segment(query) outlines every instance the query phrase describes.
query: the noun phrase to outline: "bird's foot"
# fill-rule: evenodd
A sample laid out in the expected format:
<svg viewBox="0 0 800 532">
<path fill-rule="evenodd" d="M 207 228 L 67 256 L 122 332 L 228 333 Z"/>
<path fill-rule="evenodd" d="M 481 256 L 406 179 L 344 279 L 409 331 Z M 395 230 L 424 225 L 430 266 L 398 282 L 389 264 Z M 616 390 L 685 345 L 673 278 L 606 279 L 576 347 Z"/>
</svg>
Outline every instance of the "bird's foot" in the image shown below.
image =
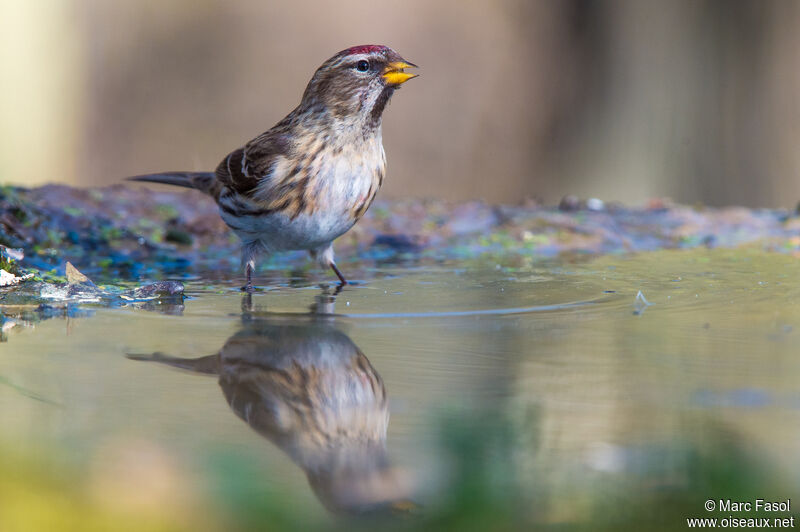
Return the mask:
<svg viewBox="0 0 800 532">
<path fill-rule="evenodd" d="M 248 294 L 252 294 L 256 291 L 255 287 L 251 284 L 247 284 L 243 286 L 239 290 Z"/>
</svg>

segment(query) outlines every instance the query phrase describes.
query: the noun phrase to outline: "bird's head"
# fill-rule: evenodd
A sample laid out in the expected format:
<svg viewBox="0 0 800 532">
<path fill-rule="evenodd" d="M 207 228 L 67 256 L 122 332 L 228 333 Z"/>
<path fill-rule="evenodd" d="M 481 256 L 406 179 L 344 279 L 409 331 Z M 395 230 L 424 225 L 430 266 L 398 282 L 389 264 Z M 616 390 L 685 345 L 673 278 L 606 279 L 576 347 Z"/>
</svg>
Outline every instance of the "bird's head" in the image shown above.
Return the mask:
<svg viewBox="0 0 800 532">
<path fill-rule="evenodd" d="M 306 89 L 301 106 L 309 110 L 327 113 L 333 119 L 359 122 L 368 127 L 378 127 L 385 107 L 395 90 L 408 80 L 418 76 L 404 71 L 417 66 L 402 58 L 397 52 L 385 46 L 375 45 L 362 45 L 343 50 L 322 64 L 313 76 Z"/>
</svg>

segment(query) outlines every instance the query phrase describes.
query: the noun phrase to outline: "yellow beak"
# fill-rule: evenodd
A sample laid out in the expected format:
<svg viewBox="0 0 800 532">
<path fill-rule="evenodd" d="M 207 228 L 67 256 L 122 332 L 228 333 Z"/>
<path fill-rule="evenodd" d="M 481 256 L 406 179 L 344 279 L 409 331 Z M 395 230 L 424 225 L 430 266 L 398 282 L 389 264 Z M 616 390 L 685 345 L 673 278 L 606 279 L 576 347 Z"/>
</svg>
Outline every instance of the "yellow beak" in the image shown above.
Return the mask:
<svg viewBox="0 0 800 532">
<path fill-rule="evenodd" d="M 412 74 L 404 72 L 404 69 L 409 68 L 416 68 L 416 65 L 403 61 L 390 62 L 383 71 L 382 76 L 388 84 L 395 85 L 400 85 L 413 78 L 419 76 L 416 74 Z"/>
</svg>

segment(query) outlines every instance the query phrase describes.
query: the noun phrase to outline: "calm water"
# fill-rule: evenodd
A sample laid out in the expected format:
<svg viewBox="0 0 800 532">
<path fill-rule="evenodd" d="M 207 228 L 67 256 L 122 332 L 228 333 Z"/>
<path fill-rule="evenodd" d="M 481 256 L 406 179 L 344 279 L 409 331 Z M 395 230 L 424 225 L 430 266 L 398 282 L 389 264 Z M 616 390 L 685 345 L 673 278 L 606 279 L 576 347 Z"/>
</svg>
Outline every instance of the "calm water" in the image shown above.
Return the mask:
<svg viewBox="0 0 800 532">
<path fill-rule="evenodd" d="M 484 525 L 500 518 L 514 524 L 585 526 L 619 513 L 624 522 L 635 523 L 637 504 L 663 510 L 662 500 L 683 501 L 662 520 L 668 528 L 685 529 L 684 517 L 708 517 L 703 501 L 740 495 L 751 479 L 774 497 L 791 498 L 798 489 L 800 418 L 800 262 L 790 256 L 744 251 L 674 251 L 543 266 L 492 267 L 449 264 L 432 268 L 362 270 L 360 283 L 336 295 L 307 281 L 243 297 L 234 283 L 211 286 L 189 281 L 184 309 L 167 313 L 135 308 L 94 309 L 90 314 L 11 329 L 0 349 L 0 479 L 0 529 L 59 524 L 62 529 L 89 521 L 97 528 L 123 523 L 134 529 L 210 529 L 270 524 L 267 528 L 339 526 L 346 515 L 370 510 L 387 523 L 411 523 L 437 515 L 454 527 L 453 515 L 484 508 Z"/>
</svg>

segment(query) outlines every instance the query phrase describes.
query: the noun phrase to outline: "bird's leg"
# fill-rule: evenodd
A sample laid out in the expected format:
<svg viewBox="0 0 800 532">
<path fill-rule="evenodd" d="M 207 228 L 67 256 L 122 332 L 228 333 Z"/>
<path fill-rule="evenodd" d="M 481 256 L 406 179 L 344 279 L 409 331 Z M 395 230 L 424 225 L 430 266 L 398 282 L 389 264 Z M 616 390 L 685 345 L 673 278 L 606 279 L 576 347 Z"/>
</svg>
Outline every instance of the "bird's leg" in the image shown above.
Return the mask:
<svg viewBox="0 0 800 532">
<path fill-rule="evenodd" d="M 253 261 L 248 261 L 245 266 L 246 284 L 241 290 L 250 294 L 254 293 L 254 288 L 252 283 L 253 265 Z"/>
<path fill-rule="evenodd" d="M 340 284 L 338 288 L 340 291 L 343 286 L 348 284 L 348 282 L 336 265 L 334 262 L 331 262 L 330 265 L 331 268 L 340 280 Z"/>
<path fill-rule="evenodd" d="M 336 296 L 341 292 L 342 286 L 341 284 L 336 287 L 332 293 L 329 293 L 327 286 L 323 288 L 321 294 L 315 297 L 315 302 L 310 307 L 311 314 L 324 315 L 332 315 L 335 311 Z"/>
<path fill-rule="evenodd" d="M 348 284 L 348 282 L 335 263 L 332 243 L 330 243 L 324 247 L 323 247 L 310 250 L 311 257 L 318 261 L 321 266 L 331 268 L 340 280 L 340 288 Z"/>
<path fill-rule="evenodd" d="M 247 292 L 243 295 L 241 305 L 242 312 L 246 314 L 254 312 L 255 308 L 253 304 L 253 298 L 252 291 L 244 291 Z"/>
<path fill-rule="evenodd" d="M 341 284 L 338 284 L 331 295 L 334 298 L 340 294 L 343 289 L 345 285 L 346 284 L 339 283 Z"/>
<path fill-rule="evenodd" d="M 242 263 L 245 268 L 246 284 L 241 290 L 248 293 L 254 293 L 254 288 L 252 283 L 252 279 L 255 268 L 255 260 L 262 248 L 258 241 L 244 243 L 242 249 Z"/>
</svg>

